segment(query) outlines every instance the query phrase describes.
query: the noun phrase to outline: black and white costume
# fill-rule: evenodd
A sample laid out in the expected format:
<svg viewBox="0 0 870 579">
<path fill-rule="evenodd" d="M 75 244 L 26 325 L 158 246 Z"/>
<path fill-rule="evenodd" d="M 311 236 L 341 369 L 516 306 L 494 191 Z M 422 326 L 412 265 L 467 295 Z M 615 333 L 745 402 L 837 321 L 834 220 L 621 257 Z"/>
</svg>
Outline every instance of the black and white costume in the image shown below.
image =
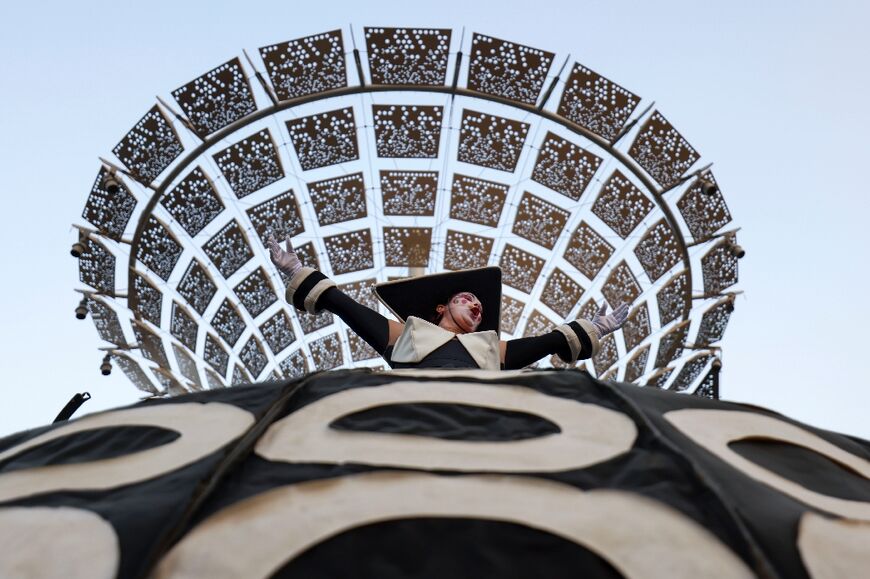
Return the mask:
<svg viewBox="0 0 870 579">
<path fill-rule="evenodd" d="M 286 290 L 286 299 L 298 309 L 314 314 L 325 309 L 339 316 L 352 330 L 369 344 L 394 368 L 480 368 L 492 370 L 522 368 L 554 353 L 567 364 L 594 356 L 599 348 L 598 333 L 592 323 L 582 319 L 561 325 L 547 334 L 507 341 L 503 365 L 500 358 L 500 343 L 498 331 L 501 297 L 501 271 L 493 267 L 420 277 L 377 285 L 375 291 L 381 301 L 404 322 L 404 330 L 394 345 L 389 345 L 389 321 L 379 313 L 358 303 L 342 292 L 332 280 L 313 268 L 303 267 L 293 275 Z M 417 311 L 433 313 L 432 300 L 419 300 L 420 293 L 408 290 L 396 291 L 398 284 L 423 284 L 432 279 L 435 285 L 448 280 L 460 290 L 478 294 L 467 284 L 474 283 L 475 277 L 488 276 L 492 278 L 490 287 L 497 287 L 497 295 L 493 289 L 487 301 L 479 296 L 488 315 L 478 332 L 455 334 L 410 312 Z"/>
</svg>

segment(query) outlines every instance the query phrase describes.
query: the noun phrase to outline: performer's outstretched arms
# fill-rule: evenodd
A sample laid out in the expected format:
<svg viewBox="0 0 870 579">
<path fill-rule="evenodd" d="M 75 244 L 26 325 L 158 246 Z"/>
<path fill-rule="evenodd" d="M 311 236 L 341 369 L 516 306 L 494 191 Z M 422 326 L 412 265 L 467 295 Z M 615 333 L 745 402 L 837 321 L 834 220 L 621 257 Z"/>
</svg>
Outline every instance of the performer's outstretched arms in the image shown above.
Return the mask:
<svg viewBox="0 0 870 579">
<path fill-rule="evenodd" d="M 287 241 L 287 251 L 283 250 L 274 238 L 270 237 L 267 243 L 272 261 L 290 280 L 286 292 L 286 300 L 300 310 L 313 314 L 325 309 L 337 315 L 358 335 L 382 355 L 388 346 L 395 344 L 403 328 L 403 324 L 388 319 L 377 312 L 357 302 L 339 290 L 334 282 L 317 270 L 303 266 L 293 250 L 289 237 Z"/>
<path fill-rule="evenodd" d="M 606 314 L 607 305 L 603 304 L 592 321 L 580 319 L 559 326 L 548 334 L 500 342 L 501 361 L 505 369 L 520 369 L 554 353 L 566 363 L 572 363 L 580 359 L 587 359 L 597 354 L 599 347 L 599 340 L 622 326 L 627 318 L 628 312 L 628 304 L 620 304 L 611 315 Z"/>
</svg>

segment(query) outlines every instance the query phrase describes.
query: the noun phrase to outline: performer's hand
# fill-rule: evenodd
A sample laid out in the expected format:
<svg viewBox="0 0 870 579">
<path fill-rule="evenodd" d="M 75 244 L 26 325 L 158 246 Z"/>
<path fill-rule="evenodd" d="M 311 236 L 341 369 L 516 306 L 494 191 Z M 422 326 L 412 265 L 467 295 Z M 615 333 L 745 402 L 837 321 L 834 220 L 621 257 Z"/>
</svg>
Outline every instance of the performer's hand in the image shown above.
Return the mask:
<svg viewBox="0 0 870 579">
<path fill-rule="evenodd" d="M 292 278 L 293 275 L 303 267 L 301 262 L 293 249 L 290 236 L 287 236 L 286 241 L 287 250 L 282 249 L 274 237 L 270 235 L 267 241 L 267 246 L 270 252 L 270 258 L 274 265 L 284 274 Z"/>
<path fill-rule="evenodd" d="M 599 339 L 609 334 L 622 327 L 628 316 L 629 309 L 628 305 L 621 302 L 611 314 L 606 314 L 607 306 L 606 301 L 599 309 L 597 313 L 591 321 L 599 335 Z"/>
</svg>

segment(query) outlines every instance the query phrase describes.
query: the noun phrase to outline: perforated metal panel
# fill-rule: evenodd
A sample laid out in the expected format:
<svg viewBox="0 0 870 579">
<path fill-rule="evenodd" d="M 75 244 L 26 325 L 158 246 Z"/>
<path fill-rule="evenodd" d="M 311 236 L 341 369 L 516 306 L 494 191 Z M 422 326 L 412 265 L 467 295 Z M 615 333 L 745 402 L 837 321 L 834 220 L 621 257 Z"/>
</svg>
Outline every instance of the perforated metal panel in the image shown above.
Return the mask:
<svg viewBox="0 0 870 579">
<path fill-rule="evenodd" d="M 259 51 L 278 99 L 287 100 L 346 86 L 347 80 L 343 42 L 341 32 L 336 30 L 261 48 Z"/>
<path fill-rule="evenodd" d="M 340 274 L 368 269 L 374 267 L 371 233 L 368 229 L 364 229 L 328 237 L 324 241 L 333 273 Z"/>
<path fill-rule="evenodd" d="M 172 306 L 170 328 L 170 333 L 189 349 L 195 350 L 197 341 L 198 325 L 192 316 L 177 302 L 173 302 Z"/>
<path fill-rule="evenodd" d="M 626 239 L 639 224 L 653 209 L 654 203 L 627 178 L 617 169 L 608 179 L 602 188 L 592 208 L 592 212 L 597 216 L 622 238 Z"/>
<path fill-rule="evenodd" d="M 359 155 L 353 109 L 349 107 L 288 121 L 286 126 L 300 164 L 304 171 L 359 159 Z"/>
<path fill-rule="evenodd" d="M 707 239 L 732 220 L 730 213 L 715 179 L 710 171 L 706 171 L 701 174 L 701 179 L 695 180 L 677 202 L 677 206 L 692 236 L 696 240 Z M 705 191 L 704 182 L 714 185 L 713 191 Z"/>
<path fill-rule="evenodd" d="M 467 85 L 470 89 L 527 104 L 534 104 L 537 100 L 554 58 L 553 53 L 475 33 L 472 38 Z"/>
<path fill-rule="evenodd" d="M 365 186 L 362 173 L 355 173 L 350 175 L 309 183 L 308 188 L 318 221 L 321 226 L 363 218 L 367 216 Z"/>
<path fill-rule="evenodd" d="M 450 46 L 451 33 L 450 29 L 383 28 L 364 28 L 368 53 L 370 74 L 372 84 L 397 85 L 443 85 L 446 77 Z"/>
<path fill-rule="evenodd" d="M 251 336 L 245 343 L 240 352 L 239 357 L 252 377 L 256 380 L 268 364 L 268 359 L 259 340 L 255 336 Z"/>
<path fill-rule="evenodd" d="M 175 130 L 156 104 L 137 123 L 122 139 L 113 149 L 113 153 L 129 170 L 136 179 L 145 184 L 150 184 L 183 152 L 183 146 Z"/>
<path fill-rule="evenodd" d="M 108 294 L 113 294 L 115 290 L 115 268 L 116 260 L 114 255 L 100 242 L 94 239 L 88 241 L 86 250 L 79 259 L 79 277 L 80 281 L 101 292 Z"/>
<path fill-rule="evenodd" d="M 679 391 L 687 390 L 701 373 L 707 365 L 714 357 L 709 354 L 699 354 L 691 358 L 685 362 L 681 370 L 669 387 L 670 390 Z"/>
<path fill-rule="evenodd" d="M 439 106 L 392 105 L 372 105 L 377 156 L 388 158 L 434 158 L 438 156 L 443 109 Z"/>
<path fill-rule="evenodd" d="M 675 326 L 664 335 L 659 342 L 659 346 L 655 362 L 655 367 L 660 368 L 667 365 L 681 355 L 686 339 L 689 326 L 689 321 L 679 323 Z"/>
<path fill-rule="evenodd" d="M 657 110 L 642 126 L 629 151 L 629 155 L 636 160 L 657 183 L 663 187 L 667 187 L 673 184 L 697 161 L 700 156 L 672 125 Z"/>
<path fill-rule="evenodd" d="M 384 215 L 407 216 L 429 216 L 434 215 L 439 173 L 431 171 L 380 171 L 380 178 L 382 197 L 382 208 Z"/>
<path fill-rule="evenodd" d="M 730 243 L 727 238 L 719 242 L 704 255 L 701 260 L 704 288 L 704 293 L 708 295 L 715 295 L 737 283 L 738 279 L 738 267 L 737 258 L 729 248 Z"/>
<path fill-rule="evenodd" d="M 105 236 L 115 240 L 120 240 L 135 209 L 137 202 L 127 187 L 120 178 L 118 184 L 119 190 L 115 193 L 109 193 L 104 185 L 109 172 L 105 168 L 101 168 L 93 185 L 81 216 L 94 226 Z"/>
<path fill-rule="evenodd" d="M 603 237 L 592 229 L 586 222 L 582 221 L 573 234 L 565 251 L 564 258 L 590 280 L 594 279 L 613 253 L 614 249 Z"/>
<path fill-rule="evenodd" d="M 143 318 L 158 327 L 161 327 L 162 307 L 162 300 L 163 296 L 162 292 L 149 281 L 146 277 L 136 271 L 133 275 L 133 288 L 138 298 L 134 311 Z"/>
<path fill-rule="evenodd" d="M 391 266 L 424 267 L 428 266 L 431 244 L 432 228 L 395 227 L 384 227 L 383 234 L 386 265 Z"/>
<path fill-rule="evenodd" d="M 504 206 L 509 186 L 504 184 L 457 174 L 453 178 L 450 217 L 456 219 L 493 227 L 498 225 Z"/>
<path fill-rule="evenodd" d="M 680 262 L 681 257 L 679 246 L 672 229 L 664 219 L 662 219 L 649 228 L 635 248 L 634 253 L 650 280 L 655 281 Z"/>
<path fill-rule="evenodd" d="M 592 361 L 597 375 L 601 376 L 616 363 L 619 357 L 615 338 L 613 334 L 609 334 L 600 340 L 600 349 L 597 355 L 593 357 Z"/>
<path fill-rule="evenodd" d="M 217 291 L 217 287 L 203 264 L 196 260 L 192 260 L 178 284 L 177 291 L 198 314 L 203 314 Z"/>
<path fill-rule="evenodd" d="M 577 303 L 585 290 L 579 284 L 563 271 L 557 268 L 549 276 L 540 298 L 542 302 L 565 319 Z"/>
<path fill-rule="evenodd" d="M 533 180 L 575 201 L 579 199 L 588 186 L 601 163 L 602 159 L 563 138 L 551 132 L 548 132 L 539 150 L 536 162 L 532 174 Z"/>
<path fill-rule="evenodd" d="M 558 109 L 558 114 L 609 141 L 613 141 L 626 123 L 640 101 L 638 96 L 578 63 L 575 63 L 566 84 Z"/>
<path fill-rule="evenodd" d="M 167 282 L 184 248 L 173 234 L 170 228 L 153 216 L 148 219 L 137 249 L 136 258 L 162 279 Z"/>
<path fill-rule="evenodd" d="M 292 326 L 292 322 L 285 310 L 281 310 L 266 320 L 259 328 L 262 334 L 273 354 L 279 354 L 292 344 L 296 340 L 296 336 Z"/>
<path fill-rule="evenodd" d="M 263 245 L 271 234 L 280 242 L 284 241 L 287 236 L 295 236 L 305 231 L 304 225 L 297 200 L 292 190 L 289 190 L 246 210 L 246 214 Z"/>
<path fill-rule="evenodd" d="M 547 333 L 553 329 L 557 325 L 538 310 L 533 310 L 528 319 L 523 333 L 523 337 L 535 336 Z"/>
<path fill-rule="evenodd" d="M 622 331 L 625 343 L 626 351 L 631 351 L 650 335 L 651 331 L 651 325 L 647 303 L 645 301 L 632 308 L 627 319 Z"/>
<path fill-rule="evenodd" d="M 452 230 L 448 230 L 445 246 L 444 263 L 444 268 L 448 270 L 457 270 L 477 268 L 486 266 L 494 243 L 493 239 Z"/>
<path fill-rule="evenodd" d="M 525 304 L 519 300 L 503 294 L 501 302 L 501 318 L 500 331 L 512 334 L 516 333 L 516 329 Z"/>
<path fill-rule="evenodd" d="M 537 255 L 530 253 L 508 244 L 501 256 L 499 264 L 502 270 L 502 280 L 504 284 L 530 294 L 540 276 L 545 260 Z"/>
<path fill-rule="evenodd" d="M 214 162 L 220 169 L 227 183 L 239 199 L 243 198 L 283 178 L 284 172 L 272 135 L 267 128 L 236 143 L 217 153 L 213 157 Z"/>
<path fill-rule="evenodd" d="M 661 288 L 657 294 L 657 298 L 660 322 L 662 325 L 666 325 L 682 316 L 691 307 L 691 303 L 687 301 L 686 294 L 686 290 L 689 280 L 686 272 L 681 272 L 677 274 Z"/>
<path fill-rule="evenodd" d="M 175 90 L 171 93 L 200 135 L 208 135 L 252 113 L 257 109 L 247 77 L 238 58 L 234 58 Z"/>
<path fill-rule="evenodd" d="M 251 316 L 255 318 L 278 300 L 274 289 L 264 268 L 260 267 L 255 270 L 234 287 L 234 292 Z"/>
<path fill-rule="evenodd" d="M 559 238 L 567 222 L 569 212 L 561 209 L 557 206 L 525 191 L 519 203 L 512 231 L 518 235 L 542 246 L 548 249 L 552 249 Z"/>
<path fill-rule="evenodd" d="M 471 110 L 464 110 L 462 116 L 457 159 L 462 162 L 509 172 L 513 172 L 520 157 L 529 128 L 529 124 Z"/>
<path fill-rule="evenodd" d="M 226 343 L 233 347 L 247 327 L 235 304 L 228 299 L 224 299 L 211 321 L 212 326 Z"/>
<path fill-rule="evenodd" d="M 313 341 L 310 346 L 311 354 L 314 361 L 315 368 L 319 371 L 325 371 L 344 364 L 343 351 L 338 333 L 334 333 Z"/>
<path fill-rule="evenodd" d="M 203 250 L 213 263 L 224 278 L 229 278 L 254 256 L 247 239 L 238 222 L 234 220 L 226 225 L 214 236 L 203 245 Z"/>
<path fill-rule="evenodd" d="M 102 340 L 117 345 L 126 345 L 127 341 L 123 332 L 117 313 L 105 303 L 96 297 L 92 297 L 87 300 L 88 310 L 92 317 L 95 326 Z"/>
<path fill-rule="evenodd" d="M 160 199 L 160 203 L 180 225 L 189 236 L 195 236 L 223 211 L 225 207 L 209 178 L 200 167 L 196 167 L 176 186 Z"/>
<path fill-rule="evenodd" d="M 734 308 L 733 301 L 729 298 L 721 300 L 704 312 L 695 342 L 696 345 L 709 345 L 722 339 L 729 320 Z"/>
<path fill-rule="evenodd" d="M 619 304 L 624 303 L 631 304 L 640 296 L 641 289 L 631 269 L 625 261 L 621 261 L 609 274 L 601 291 L 605 298 L 612 308 L 616 308 Z"/>
<path fill-rule="evenodd" d="M 639 378 L 645 374 L 651 346 L 647 345 L 636 351 L 631 357 L 627 363 L 625 373 L 623 379 L 626 382 L 636 382 Z"/>
</svg>

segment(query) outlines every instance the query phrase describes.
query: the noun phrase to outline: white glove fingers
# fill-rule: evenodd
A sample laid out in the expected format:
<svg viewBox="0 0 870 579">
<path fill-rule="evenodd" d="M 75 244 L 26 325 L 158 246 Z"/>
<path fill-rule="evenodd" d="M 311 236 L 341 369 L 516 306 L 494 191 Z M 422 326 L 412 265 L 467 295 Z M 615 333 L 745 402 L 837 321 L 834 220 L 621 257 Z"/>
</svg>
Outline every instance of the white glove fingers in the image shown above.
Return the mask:
<svg viewBox="0 0 870 579">
<path fill-rule="evenodd" d="M 597 314 L 597 315 L 601 316 L 605 315 L 608 307 L 606 301 L 599 307 Z"/>
</svg>

